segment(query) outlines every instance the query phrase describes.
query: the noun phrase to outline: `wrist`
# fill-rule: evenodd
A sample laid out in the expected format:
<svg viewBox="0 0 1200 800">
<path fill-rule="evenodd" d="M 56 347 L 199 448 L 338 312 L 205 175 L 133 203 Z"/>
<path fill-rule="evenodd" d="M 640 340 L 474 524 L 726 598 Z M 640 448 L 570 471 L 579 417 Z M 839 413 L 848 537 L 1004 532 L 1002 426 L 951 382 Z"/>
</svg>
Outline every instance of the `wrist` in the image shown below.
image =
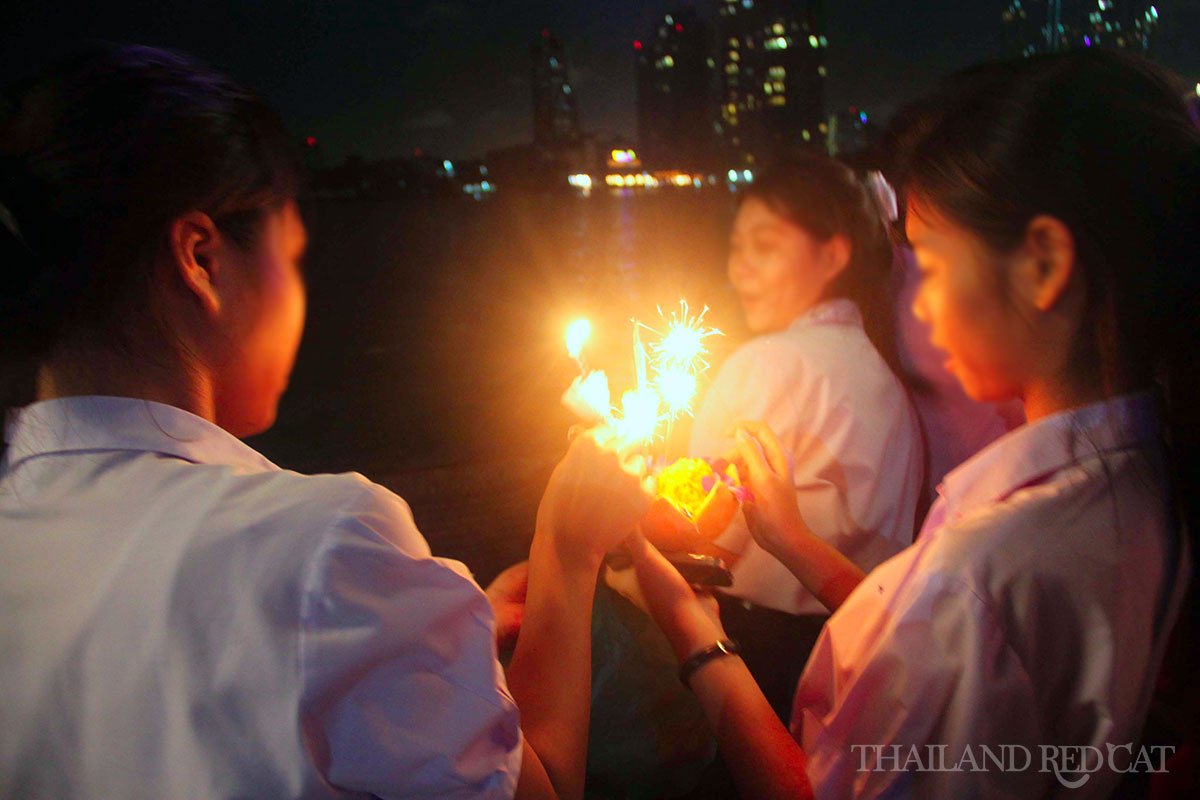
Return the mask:
<svg viewBox="0 0 1200 800">
<path fill-rule="evenodd" d="M 530 552 L 531 561 L 551 560 L 565 571 L 598 574 L 604 558 L 605 554 L 580 542 L 567 539 L 547 526 L 539 526 L 535 532 Z"/>
<path fill-rule="evenodd" d="M 772 556 L 785 563 L 789 560 L 801 556 L 810 549 L 814 540 L 819 538 L 807 525 L 802 518 L 798 517 L 786 525 L 773 540 L 768 550 Z"/>
<path fill-rule="evenodd" d="M 741 650 L 740 644 L 734 639 L 719 639 L 705 647 L 699 649 L 681 662 L 678 672 L 679 677 L 682 683 L 690 688 L 691 677 L 698 671 L 713 662 L 728 656 L 736 656 L 740 654 Z"/>
<path fill-rule="evenodd" d="M 681 663 L 718 641 L 729 638 L 721 627 L 706 616 L 702 619 L 683 620 L 673 627 L 669 639 L 677 660 Z"/>
</svg>

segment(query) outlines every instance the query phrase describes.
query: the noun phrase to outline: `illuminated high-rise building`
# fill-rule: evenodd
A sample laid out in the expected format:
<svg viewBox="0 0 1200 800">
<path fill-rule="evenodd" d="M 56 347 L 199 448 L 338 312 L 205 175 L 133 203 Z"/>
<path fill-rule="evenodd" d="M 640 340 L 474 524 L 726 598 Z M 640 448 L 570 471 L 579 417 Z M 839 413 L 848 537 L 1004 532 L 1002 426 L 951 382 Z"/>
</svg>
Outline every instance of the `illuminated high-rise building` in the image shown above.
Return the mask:
<svg viewBox="0 0 1200 800">
<path fill-rule="evenodd" d="M 1125 49 L 1145 53 L 1149 50 L 1153 33 L 1159 23 L 1160 12 L 1155 4 L 1146 0 L 1009 0 L 1001 13 L 1011 53 L 1028 57 L 1034 54 L 1093 47 Z"/>
<path fill-rule="evenodd" d="M 728 156 L 733 164 L 753 165 L 796 150 L 823 148 L 828 131 L 824 110 L 827 47 L 823 0 L 720 0 L 715 64 L 720 90 L 718 127 Z"/>
<path fill-rule="evenodd" d="M 633 43 L 637 77 L 637 105 L 639 149 L 643 160 L 662 167 L 703 167 L 710 163 L 717 149 L 718 142 L 714 126 L 715 88 L 712 83 L 712 67 L 710 30 L 691 9 L 664 14 L 650 32 Z"/>
<path fill-rule="evenodd" d="M 577 101 L 569 78 L 567 57 L 563 45 L 547 30 L 543 30 L 530 49 L 532 65 L 533 113 L 534 142 L 538 146 L 551 149 L 576 143 L 580 137 Z"/>
</svg>

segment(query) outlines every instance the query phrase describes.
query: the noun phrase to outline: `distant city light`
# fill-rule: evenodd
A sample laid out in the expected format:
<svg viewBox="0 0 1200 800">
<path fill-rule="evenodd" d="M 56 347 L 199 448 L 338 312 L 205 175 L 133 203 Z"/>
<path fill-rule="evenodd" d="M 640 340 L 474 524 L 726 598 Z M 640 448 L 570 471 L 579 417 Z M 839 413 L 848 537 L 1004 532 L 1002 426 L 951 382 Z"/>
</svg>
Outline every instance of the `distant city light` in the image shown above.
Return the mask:
<svg viewBox="0 0 1200 800">
<path fill-rule="evenodd" d="M 635 50 L 639 51 L 643 49 L 643 45 L 640 40 L 636 40 L 632 43 Z"/>
<path fill-rule="evenodd" d="M 1197 97 L 1200 97 L 1200 82 L 1197 82 L 1195 89 L 1195 94 L 1196 92 Z"/>
<path fill-rule="evenodd" d="M 816 35 L 810 35 L 808 38 L 809 43 L 812 48 L 816 48 L 820 46 L 820 41 Z"/>
<path fill-rule="evenodd" d="M 584 189 L 590 189 L 593 185 L 593 180 L 590 175 L 581 173 L 568 176 L 568 184 L 577 188 Z"/>
<path fill-rule="evenodd" d="M 859 117 L 860 121 L 865 124 L 868 120 L 868 116 L 866 112 L 860 112 Z"/>
<path fill-rule="evenodd" d="M 753 182 L 753 173 L 749 169 L 743 170 L 742 175 L 745 181 L 749 182 Z"/>
<path fill-rule="evenodd" d="M 453 163 L 449 160 L 443 160 L 442 164 L 443 170 L 448 177 L 453 177 L 455 173 Z"/>
<path fill-rule="evenodd" d="M 310 135 L 305 138 L 306 146 L 310 147 L 315 147 L 317 143 L 316 137 Z"/>
<path fill-rule="evenodd" d="M 635 151 L 631 149 L 613 149 L 611 152 L 611 160 L 616 163 L 621 164 L 628 164 L 638 160 Z"/>
<path fill-rule="evenodd" d="M 739 178 L 738 172 L 734 169 L 730 169 L 727 174 L 729 182 L 737 182 Z"/>
<path fill-rule="evenodd" d="M 680 23 L 676 23 L 674 27 L 675 27 L 675 31 L 679 33 L 682 33 L 684 29 L 683 25 Z"/>
<path fill-rule="evenodd" d="M 1092 45 L 1092 41 L 1090 37 L 1085 35 L 1084 40 L 1085 47 L 1091 47 Z"/>
<path fill-rule="evenodd" d="M 1150 7 L 1150 12 L 1153 18 L 1157 20 L 1159 16 L 1159 13 L 1155 5 Z"/>
</svg>

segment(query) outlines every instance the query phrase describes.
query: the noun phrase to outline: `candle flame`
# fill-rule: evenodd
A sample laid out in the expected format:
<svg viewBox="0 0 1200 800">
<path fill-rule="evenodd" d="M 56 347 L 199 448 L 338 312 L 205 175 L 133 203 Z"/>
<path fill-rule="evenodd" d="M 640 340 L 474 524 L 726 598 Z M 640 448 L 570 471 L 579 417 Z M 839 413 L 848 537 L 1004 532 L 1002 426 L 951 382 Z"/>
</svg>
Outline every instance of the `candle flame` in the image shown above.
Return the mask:
<svg viewBox="0 0 1200 800">
<path fill-rule="evenodd" d="M 579 360 L 585 345 L 591 334 L 591 326 L 590 321 L 584 318 L 580 318 L 571 322 L 566 331 L 566 345 L 568 353 L 572 359 Z"/>
</svg>

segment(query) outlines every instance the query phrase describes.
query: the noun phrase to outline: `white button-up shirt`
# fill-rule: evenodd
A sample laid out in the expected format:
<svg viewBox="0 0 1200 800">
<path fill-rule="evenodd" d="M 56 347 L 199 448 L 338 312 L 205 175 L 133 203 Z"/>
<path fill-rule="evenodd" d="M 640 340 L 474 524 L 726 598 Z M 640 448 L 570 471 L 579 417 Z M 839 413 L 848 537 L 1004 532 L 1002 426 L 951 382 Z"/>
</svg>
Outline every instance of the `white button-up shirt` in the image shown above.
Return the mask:
<svg viewBox="0 0 1200 800">
<path fill-rule="evenodd" d="M 792 725 L 808 756 L 808 772 L 819 798 L 898 796 L 947 797 L 1106 797 L 1120 776 L 1108 768 L 1127 769 L 1133 758 L 1123 749 L 1109 762 L 1106 745 L 1136 748 L 1166 639 L 1187 582 L 1188 553 L 1172 522 L 1152 397 L 1140 394 L 1050 416 L 1007 434 L 948 475 L 915 545 L 871 572 L 827 623 L 797 688 Z M 1092 746 L 1107 760 L 1091 777 L 1064 773 L 1063 781 L 1087 780 L 1080 788 L 1068 789 L 1055 770 L 1097 765 L 1066 751 L 1043 751 L 1042 745 Z M 984 746 L 1009 758 L 1007 773 L 986 760 Z"/>
<path fill-rule="evenodd" d="M 787 330 L 755 338 L 738 349 L 723 365 L 697 412 L 689 449 L 693 456 L 721 457 L 735 448 L 729 429 L 741 420 L 760 420 L 768 424 L 791 453 L 799 507 L 809 527 L 867 572 L 912 542 L 916 504 L 921 489 L 924 457 L 919 423 L 903 387 L 866 336 L 857 305 L 844 298 L 821 303 L 795 320 Z M 742 556 L 732 570 L 734 582 L 729 594 L 792 614 L 823 614 L 828 612 L 782 564 L 753 541 L 740 514 L 716 543 Z"/>
<path fill-rule="evenodd" d="M 355 474 L 307 476 L 284 471 L 215 425 L 172 406 L 128 398 L 74 397 L 34 403 L 11 420 L 0 488 L 0 796 L 72 798 L 397 797 L 502 798 L 514 793 L 521 741 L 516 709 L 496 660 L 491 605 L 461 563 L 433 558 L 403 499 Z"/>
</svg>

